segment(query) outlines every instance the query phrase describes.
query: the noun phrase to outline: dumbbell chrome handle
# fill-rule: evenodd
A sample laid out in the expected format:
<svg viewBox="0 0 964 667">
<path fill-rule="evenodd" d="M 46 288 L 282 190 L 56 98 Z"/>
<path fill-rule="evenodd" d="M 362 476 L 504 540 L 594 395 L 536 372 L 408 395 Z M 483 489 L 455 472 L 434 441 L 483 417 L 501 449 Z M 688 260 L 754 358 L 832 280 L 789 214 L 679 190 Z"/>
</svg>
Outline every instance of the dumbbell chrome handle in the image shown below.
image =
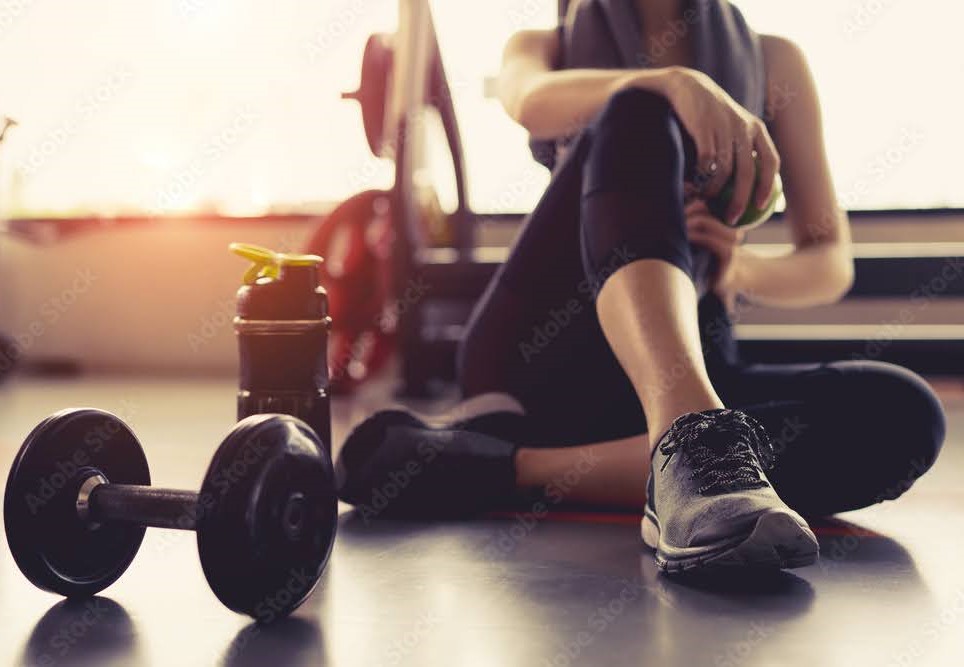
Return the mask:
<svg viewBox="0 0 964 667">
<path fill-rule="evenodd" d="M 99 474 L 88 479 L 81 487 L 77 501 L 78 516 L 92 524 L 114 521 L 126 522 L 151 527 L 187 530 L 196 530 L 200 497 L 195 492 L 134 485 L 112 484 Z"/>
</svg>

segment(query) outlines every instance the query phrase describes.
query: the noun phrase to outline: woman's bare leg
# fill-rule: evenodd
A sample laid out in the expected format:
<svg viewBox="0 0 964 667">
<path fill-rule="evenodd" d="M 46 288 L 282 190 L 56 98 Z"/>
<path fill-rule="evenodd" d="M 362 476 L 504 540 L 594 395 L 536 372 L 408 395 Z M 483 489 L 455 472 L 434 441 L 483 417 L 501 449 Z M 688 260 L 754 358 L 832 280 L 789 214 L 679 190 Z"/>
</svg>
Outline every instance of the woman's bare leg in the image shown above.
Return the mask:
<svg viewBox="0 0 964 667">
<path fill-rule="evenodd" d="M 645 480 L 649 472 L 649 439 L 647 433 L 636 437 L 567 448 L 521 448 L 516 455 L 516 485 L 522 489 L 542 489 L 553 484 L 563 502 L 586 504 L 607 508 L 642 510 L 646 500 L 646 485 L 640 481 Z"/>
<path fill-rule="evenodd" d="M 626 265 L 609 278 L 600 292 L 597 302 L 597 312 L 608 342 L 628 375 L 645 410 L 650 432 L 661 434 L 682 414 L 724 407 L 710 381 L 704 363 L 698 325 L 696 292 L 691 278 L 675 266 L 659 260 L 643 260 Z M 521 488 L 540 488 L 555 484 L 565 490 L 564 497 L 567 502 L 641 510 L 646 503 L 646 486 L 643 482 L 649 474 L 651 448 L 654 443 L 647 433 L 636 437 L 566 448 L 521 448 L 516 456 L 517 485 Z"/>
<path fill-rule="evenodd" d="M 697 294 L 692 279 L 678 267 L 660 260 L 641 260 L 622 267 L 605 282 L 598 296 L 596 307 L 601 326 L 609 344 L 633 385 L 643 407 L 650 433 L 654 435 L 652 447 L 676 418 L 684 414 L 724 407 L 708 376 L 703 357 L 697 315 Z"/>
</svg>

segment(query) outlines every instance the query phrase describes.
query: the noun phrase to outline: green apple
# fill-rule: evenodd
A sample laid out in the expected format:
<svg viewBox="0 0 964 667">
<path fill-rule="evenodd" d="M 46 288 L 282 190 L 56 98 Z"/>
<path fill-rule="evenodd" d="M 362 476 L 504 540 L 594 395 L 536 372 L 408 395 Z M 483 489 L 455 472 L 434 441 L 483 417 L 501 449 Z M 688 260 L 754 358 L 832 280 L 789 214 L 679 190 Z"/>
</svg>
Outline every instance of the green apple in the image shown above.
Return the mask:
<svg viewBox="0 0 964 667">
<path fill-rule="evenodd" d="M 734 225 L 732 226 L 746 230 L 760 226 L 772 217 L 778 202 L 783 193 L 780 175 L 776 175 L 773 190 L 764 207 L 756 207 L 756 189 L 759 185 L 759 163 L 755 159 L 755 186 L 746 209 Z M 709 204 L 710 211 L 719 219 L 724 220 L 731 200 L 733 196 L 735 183 L 735 174 L 733 174 L 721 192 Z"/>
</svg>

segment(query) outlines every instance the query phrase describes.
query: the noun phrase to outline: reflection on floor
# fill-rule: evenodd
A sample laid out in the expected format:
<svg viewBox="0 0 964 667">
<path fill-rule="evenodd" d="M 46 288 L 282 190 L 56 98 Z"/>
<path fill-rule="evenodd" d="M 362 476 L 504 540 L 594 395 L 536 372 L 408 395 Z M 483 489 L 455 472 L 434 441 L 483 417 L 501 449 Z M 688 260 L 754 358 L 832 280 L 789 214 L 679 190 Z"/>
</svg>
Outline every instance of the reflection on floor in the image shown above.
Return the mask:
<svg viewBox="0 0 964 667">
<path fill-rule="evenodd" d="M 943 393 L 950 414 L 949 439 L 939 466 L 901 500 L 817 524 L 823 555 L 817 566 L 752 580 L 676 581 L 660 576 L 639 538 L 636 517 L 558 515 L 539 520 L 524 516 L 445 524 L 367 521 L 344 506 L 335 553 L 320 587 L 294 618 L 262 628 L 222 608 L 203 581 L 192 534 L 151 529 L 131 569 L 99 598 L 69 603 L 33 588 L 18 571 L 5 545 L 0 550 L 0 664 L 91 665 L 477 665 L 481 666 L 656 665 L 964 665 L 964 571 L 958 566 L 964 547 L 964 494 L 958 481 L 964 468 L 964 396 L 951 386 Z M 233 388 L 230 381 L 135 381 L 82 379 L 60 382 L 18 379 L 0 389 L 0 465 L 6 471 L 24 435 L 46 414 L 70 405 L 93 405 L 120 413 L 141 437 L 159 485 L 188 488 L 196 487 L 214 447 L 233 422 Z M 371 399 L 336 405 L 336 443 L 348 425 L 370 409 Z"/>
</svg>

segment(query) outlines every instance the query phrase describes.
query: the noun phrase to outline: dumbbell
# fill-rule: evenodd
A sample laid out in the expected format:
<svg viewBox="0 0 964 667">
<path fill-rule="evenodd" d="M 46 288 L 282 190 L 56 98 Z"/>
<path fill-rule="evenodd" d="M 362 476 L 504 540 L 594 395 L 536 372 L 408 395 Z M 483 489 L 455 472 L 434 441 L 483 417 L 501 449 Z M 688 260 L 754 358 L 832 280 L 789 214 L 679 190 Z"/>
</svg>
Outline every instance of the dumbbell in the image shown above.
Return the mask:
<svg viewBox="0 0 964 667">
<path fill-rule="evenodd" d="M 218 447 L 197 493 L 151 487 L 149 470 L 142 447 L 128 426 L 118 417 L 95 408 L 68 409 L 50 416 L 30 432 L 15 458 L 4 493 L 4 517 L 8 543 L 19 569 L 37 587 L 68 597 L 92 596 L 116 581 L 132 562 L 148 526 L 196 531 L 202 569 L 213 592 L 228 608 L 263 621 L 286 615 L 299 606 L 313 590 L 328 561 L 336 532 L 337 508 L 331 461 L 315 432 L 303 422 L 288 415 L 254 415 L 239 422 Z"/>
</svg>

